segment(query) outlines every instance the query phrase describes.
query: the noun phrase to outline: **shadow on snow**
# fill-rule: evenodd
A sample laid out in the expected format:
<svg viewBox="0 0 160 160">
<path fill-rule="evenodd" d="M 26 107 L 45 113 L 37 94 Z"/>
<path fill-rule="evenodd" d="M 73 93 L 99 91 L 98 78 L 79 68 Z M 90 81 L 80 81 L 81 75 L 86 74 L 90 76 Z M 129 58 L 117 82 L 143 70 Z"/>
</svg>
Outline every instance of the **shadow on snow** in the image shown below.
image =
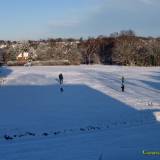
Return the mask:
<svg viewBox="0 0 160 160">
<path fill-rule="evenodd" d="M 76 128 L 85 126 L 90 125 L 97 125 L 112 124 L 119 125 L 124 123 L 128 123 L 131 125 L 137 122 L 141 124 L 148 122 L 157 122 L 152 112 L 159 111 L 157 110 L 145 110 L 139 111 L 113 98 L 102 93 L 87 86 L 83 85 L 65 85 L 63 94 L 59 89 L 59 85 L 38 86 L 32 85 L 30 86 L 5 86 L 0 88 L 1 105 L 0 108 L 0 126 L 7 126 L 11 128 L 30 129 L 32 130 L 37 129 L 39 130 L 44 129 L 55 129 Z"/>
<path fill-rule="evenodd" d="M 12 69 L 11 69 L 8 67 L 2 66 L 4 67 L 0 67 L 0 78 L 6 77 L 10 74 L 12 73 Z"/>
</svg>

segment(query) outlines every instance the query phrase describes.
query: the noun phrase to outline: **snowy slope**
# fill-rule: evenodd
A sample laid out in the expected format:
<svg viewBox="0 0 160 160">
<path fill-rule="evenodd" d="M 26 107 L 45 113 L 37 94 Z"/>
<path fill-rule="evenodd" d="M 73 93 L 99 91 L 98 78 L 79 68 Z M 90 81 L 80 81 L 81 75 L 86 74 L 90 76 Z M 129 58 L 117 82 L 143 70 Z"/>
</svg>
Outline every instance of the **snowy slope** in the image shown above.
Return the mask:
<svg viewBox="0 0 160 160">
<path fill-rule="evenodd" d="M 0 69 L 1 80 L 0 95 L 1 99 L 0 106 L 0 159 L 5 160 L 19 159 L 20 160 L 48 160 L 52 159 L 69 160 L 111 159 L 154 159 L 154 156 L 144 156 L 142 153 L 143 150 L 151 150 L 155 151 L 160 150 L 160 142 L 159 138 L 160 130 L 160 67 L 132 67 L 110 66 L 103 66 L 99 65 L 87 66 L 67 66 L 49 67 L 13 67 Z M 57 78 L 59 73 L 63 73 L 64 77 L 64 92 L 61 93 Z M 121 77 L 125 76 L 125 92 L 121 93 Z M 10 136 L 13 140 L 5 140 L 4 135 Z"/>
</svg>

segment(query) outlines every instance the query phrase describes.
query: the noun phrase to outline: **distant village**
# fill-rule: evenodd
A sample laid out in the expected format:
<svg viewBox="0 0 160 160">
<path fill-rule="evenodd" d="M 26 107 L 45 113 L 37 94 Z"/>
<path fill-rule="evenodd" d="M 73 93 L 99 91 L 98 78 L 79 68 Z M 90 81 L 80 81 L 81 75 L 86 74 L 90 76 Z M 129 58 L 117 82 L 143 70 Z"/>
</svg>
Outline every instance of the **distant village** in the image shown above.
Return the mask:
<svg viewBox="0 0 160 160">
<path fill-rule="evenodd" d="M 99 36 L 95 38 L 90 37 L 90 38 L 84 40 L 83 38 L 77 39 L 72 38 L 66 39 L 59 38 L 55 39 L 42 40 L 36 41 L 31 40 L 25 41 L 6 41 L 0 40 L 0 65 L 17 66 L 47 65 L 68 65 L 91 64 L 96 64 L 119 65 L 152 66 L 160 66 L 160 38 L 146 37 L 140 37 L 136 36 L 132 29 L 127 31 L 122 31 L 119 33 L 115 32 L 108 37 L 106 36 Z"/>
<path fill-rule="evenodd" d="M 49 39 L 51 40 L 29 41 L 0 41 L 0 64 L 13 65 L 26 65 L 29 61 L 29 64 L 34 63 L 32 62 L 37 60 L 41 61 L 45 61 L 50 60 L 51 63 L 50 57 L 51 58 L 52 56 L 52 60 L 53 62 L 53 58 L 56 62 L 61 61 L 68 62 L 69 65 L 68 57 L 64 56 L 66 55 L 70 56 L 69 55 L 72 49 L 77 49 L 80 42 L 79 40 L 66 39 L 68 40 L 56 39 L 57 40 Z M 54 59 L 53 57 L 54 55 Z"/>
</svg>

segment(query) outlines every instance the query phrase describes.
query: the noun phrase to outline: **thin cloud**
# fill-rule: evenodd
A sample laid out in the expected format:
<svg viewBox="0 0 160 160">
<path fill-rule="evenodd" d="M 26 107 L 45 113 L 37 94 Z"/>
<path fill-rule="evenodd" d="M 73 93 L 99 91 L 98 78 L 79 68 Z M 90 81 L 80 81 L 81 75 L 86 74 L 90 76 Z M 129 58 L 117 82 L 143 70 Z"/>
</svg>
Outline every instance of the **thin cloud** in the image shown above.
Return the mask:
<svg viewBox="0 0 160 160">
<path fill-rule="evenodd" d="M 77 20 L 56 20 L 52 22 L 49 22 L 49 27 L 52 28 L 61 28 L 70 27 L 74 27 L 78 25 L 79 25 L 80 22 Z"/>
<path fill-rule="evenodd" d="M 152 1 L 150 0 L 142 0 L 140 1 L 146 4 L 152 4 Z"/>
<path fill-rule="evenodd" d="M 158 2 L 158 0 L 139 0 L 145 4 L 150 5 L 152 5 Z"/>
</svg>

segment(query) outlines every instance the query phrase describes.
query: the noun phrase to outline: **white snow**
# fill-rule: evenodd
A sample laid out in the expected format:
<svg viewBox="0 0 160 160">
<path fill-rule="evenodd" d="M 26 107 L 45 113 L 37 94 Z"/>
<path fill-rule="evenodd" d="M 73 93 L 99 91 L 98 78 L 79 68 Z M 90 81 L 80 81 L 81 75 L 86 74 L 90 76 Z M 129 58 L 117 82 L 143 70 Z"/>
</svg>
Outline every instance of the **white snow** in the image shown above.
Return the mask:
<svg viewBox="0 0 160 160">
<path fill-rule="evenodd" d="M 0 160 L 83 160 L 113 160 L 122 159 L 126 160 L 145 159 L 156 159 L 160 157 L 143 155 L 142 151 L 160 151 L 160 141 L 159 137 L 160 133 L 160 67 L 139 67 L 107 66 L 97 65 L 89 66 L 83 65 L 79 66 L 31 67 L 4 67 L 0 69 L 0 79 L 1 84 L 0 89 Z M 60 93 L 60 87 L 58 83 L 58 74 L 63 72 L 64 78 L 64 92 Z M 121 77 L 125 76 L 125 92 L 121 93 Z M 14 138 L 11 140 L 5 140 L 4 135 Z"/>
</svg>

